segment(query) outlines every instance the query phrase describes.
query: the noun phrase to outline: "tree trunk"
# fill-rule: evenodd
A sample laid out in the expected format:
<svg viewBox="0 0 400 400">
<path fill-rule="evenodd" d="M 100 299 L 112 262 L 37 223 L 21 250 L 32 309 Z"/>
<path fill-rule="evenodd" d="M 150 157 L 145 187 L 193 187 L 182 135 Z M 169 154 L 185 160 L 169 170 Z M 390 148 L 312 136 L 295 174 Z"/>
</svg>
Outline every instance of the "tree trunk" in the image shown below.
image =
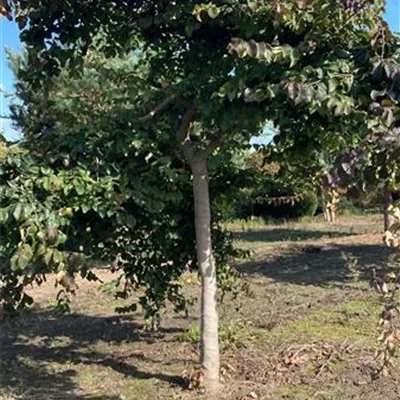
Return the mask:
<svg viewBox="0 0 400 400">
<path fill-rule="evenodd" d="M 325 190 L 322 186 L 320 189 L 321 193 L 322 206 L 324 217 L 324 221 L 326 222 L 330 222 L 330 214 L 327 203 Z"/>
<path fill-rule="evenodd" d="M 219 354 L 218 331 L 217 294 L 217 285 L 215 264 L 212 250 L 211 229 L 211 216 L 209 196 L 207 165 L 207 160 L 205 157 L 199 158 L 197 157 L 190 163 L 194 179 L 193 185 L 195 208 L 195 218 L 196 240 L 197 259 L 202 280 L 201 291 L 201 313 L 200 317 L 201 331 L 200 356 L 200 362 L 205 373 L 206 383 L 206 387 L 210 395 L 214 395 L 218 392 L 220 361 Z"/>
<path fill-rule="evenodd" d="M 336 223 L 336 209 L 335 205 L 332 205 L 331 208 L 331 212 L 330 210 L 331 215 L 330 219 L 330 223 Z"/>
<path fill-rule="evenodd" d="M 392 223 L 391 214 L 390 216 L 389 208 L 393 201 L 391 192 L 390 187 L 390 183 L 386 182 L 384 186 L 384 211 L 383 209 L 384 217 L 384 231 L 387 231 L 390 227 Z"/>
<path fill-rule="evenodd" d="M 334 188 L 330 188 L 322 192 L 323 199 L 324 217 L 325 221 L 329 223 L 336 223 L 337 212 L 340 199 L 340 191 Z"/>
<path fill-rule="evenodd" d="M 342 194 L 347 192 L 347 189 L 335 188 L 334 186 L 331 191 L 331 221 L 332 223 L 336 223 L 337 216 L 337 212 L 339 208 L 340 200 Z"/>
</svg>

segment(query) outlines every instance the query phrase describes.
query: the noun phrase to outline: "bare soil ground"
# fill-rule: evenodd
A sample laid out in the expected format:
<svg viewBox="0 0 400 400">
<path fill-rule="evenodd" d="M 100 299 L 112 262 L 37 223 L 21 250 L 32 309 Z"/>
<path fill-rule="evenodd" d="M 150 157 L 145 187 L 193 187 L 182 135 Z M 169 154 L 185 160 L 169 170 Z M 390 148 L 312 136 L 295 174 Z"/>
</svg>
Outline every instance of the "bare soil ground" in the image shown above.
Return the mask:
<svg viewBox="0 0 400 400">
<path fill-rule="evenodd" d="M 380 217 L 363 217 L 343 217 L 338 224 L 328 226 L 318 220 L 297 224 L 249 227 L 245 225 L 231 225 L 231 229 L 236 230 L 237 243 L 254 251 L 251 260 L 239 262 L 237 266 L 249 284 L 249 289 L 235 300 L 227 297 L 220 307 L 223 385 L 220 398 L 238 400 L 263 399 L 327 399 L 400 400 L 400 359 L 396 359 L 390 376 L 372 380 L 371 375 L 376 367 L 374 360 L 378 333 L 376 326 L 381 307 L 378 296 L 369 288 L 368 281 L 372 268 L 382 268 L 390 252 L 382 243 Z M 163 319 L 160 332 L 153 334 L 143 331 L 143 321 L 139 314 L 119 315 L 114 310 L 116 303 L 112 296 L 99 291 L 96 283 L 78 281 L 79 289 L 72 302 L 72 314 L 59 316 L 54 311 L 54 301 L 57 291 L 54 287 L 54 281 L 52 277 L 43 286 L 30 289 L 36 300 L 34 309 L 11 321 L 2 322 L 0 340 L 0 399 L 152 400 L 163 399 L 207 399 L 207 395 L 185 389 L 181 373 L 195 369 L 198 357 L 197 305 L 191 309 L 188 317 L 168 312 Z M 184 276 L 189 296 L 196 297 L 199 290 L 196 276 Z M 358 258 L 357 275 L 350 271 L 343 257 L 342 252 Z M 108 270 L 97 270 L 103 280 L 113 278 Z"/>
</svg>

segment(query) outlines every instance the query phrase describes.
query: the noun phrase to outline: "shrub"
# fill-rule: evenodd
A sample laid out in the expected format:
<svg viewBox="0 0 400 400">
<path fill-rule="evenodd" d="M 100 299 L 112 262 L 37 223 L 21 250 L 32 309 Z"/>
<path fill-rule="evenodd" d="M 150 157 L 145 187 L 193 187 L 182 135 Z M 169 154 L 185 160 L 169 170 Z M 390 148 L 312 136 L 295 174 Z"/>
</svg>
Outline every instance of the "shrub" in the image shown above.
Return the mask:
<svg viewBox="0 0 400 400">
<path fill-rule="evenodd" d="M 308 192 L 303 194 L 302 195 L 302 199 L 292 204 L 291 203 L 285 204 L 268 203 L 267 201 L 255 205 L 254 210 L 254 214 L 257 216 L 261 216 L 265 218 L 271 217 L 275 219 L 279 219 L 283 218 L 288 219 L 295 219 L 307 216 L 314 216 L 316 212 L 318 205 L 318 200 L 317 195 L 313 192 Z"/>
<path fill-rule="evenodd" d="M 358 215 L 363 214 L 363 210 L 360 206 L 360 202 L 356 200 L 350 199 L 349 198 L 344 196 L 340 200 L 339 206 L 338 209 L 340 215 Z"/>
<path fill-rule="evenodd" d="M 318 199 L 317 195 L 313 192 L 308 192 L 303 195 L 303 199 L 294 205 L 294 213 L 297 214 L 296 217 L 310 216 L 310 217 L 315 215 L 318 205 Z"/>
</svg>

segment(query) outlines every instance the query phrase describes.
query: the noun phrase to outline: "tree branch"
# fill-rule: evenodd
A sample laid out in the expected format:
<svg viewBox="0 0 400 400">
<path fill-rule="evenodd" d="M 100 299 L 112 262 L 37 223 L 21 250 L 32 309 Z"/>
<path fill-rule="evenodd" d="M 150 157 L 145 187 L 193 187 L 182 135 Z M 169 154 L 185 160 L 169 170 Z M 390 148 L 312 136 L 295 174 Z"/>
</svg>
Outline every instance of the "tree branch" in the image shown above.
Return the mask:
<svg viewBox="0 0 400 400">
<path fill-rule="evenodd" d="M 194 121 L 196 113 L 195 109 L 191 106 L 185 113 L 182 118 L 179 128 L 176 133 L 176 139 L 178 143 L 182 145 L 184 142 L 187 136 L 188 131 L 190 127 L 190 124 Z"/>
<path fill-rule="evenodd" d="M 353 17 L 355 17 L 360 10 L 366 5 L 367 1 L 365 0 L 362 1 L 361 0 L 359 4 L 354 6 L 354 8 L 350 13 L 350 14 L 346 20 L 345 22 L 346 24 L 351 21 Z"/>
<path fill-rule="evenodd" d="M 175 96 L 170 96 L 165 99 L 159 104 L 150 112 L 147 114 L 143 116 L 138 118 L 139 121 L 144 122 L 145 122 L 153 118 L 153 117 L 161 112 L 168 107 L 171 102 L 175 99 Z"/>
<path fill-rule="evenodd" d="M 177 103 L 188 108 L 183 115 L 178 129 L 175 136 L 178 145 L 182 150 L 184 154 L 188 161 L 194 157 L 195 153 L 195 146 L 188 140 L 188 135 L 191 123 L 195 120 L 196 112 L 195 108 L 190 104 L 187 100 L 180 96 L 170 96 L 165 99 L 159 104 L 149 113 L 137 119 L 142 122 L 148 121 L 168 107 L 172 101 L 177 100 Z"/>
<path fill-rule="evenodd" d="M 191 106 L 185 113 L 182 118 L 180 125 L 176 133 L 176 140 L 178 144 L 181 148 L 184 155 L 190 163 L 193 158 L 195 154 L 195 146 L 187 138 L 191 123 L 195 120 L 196 110 Z"/>
</svg>

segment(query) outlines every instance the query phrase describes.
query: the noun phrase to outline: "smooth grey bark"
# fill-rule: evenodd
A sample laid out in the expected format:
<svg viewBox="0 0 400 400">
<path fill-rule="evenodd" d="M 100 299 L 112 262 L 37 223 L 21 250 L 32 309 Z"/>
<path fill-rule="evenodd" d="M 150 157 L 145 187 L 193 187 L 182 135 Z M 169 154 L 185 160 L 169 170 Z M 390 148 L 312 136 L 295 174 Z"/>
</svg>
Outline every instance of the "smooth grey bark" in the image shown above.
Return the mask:
<svg viewBox="0 0 400 400">
<path fill-rule="evenodd" d="M 219 385 L 219 377 L 220 361 L 218 336 L 217 285 L 216 268 L 212 250 L 211 227 L 211 216 L 208 180 L 207 161 L 206 157 L 194 157 L 190 163 L 193 175 L 193 185 L 195 212 L 196 245 L 197 257 L 202 282 L 201 289 L 201 312 L 200 319 L 201 329 L 200 360 L 202 368 L 204 369 L 208 393 L 212 395 L 217 393 Z"/>
<path fill-rule="evenodd" d="M 208 180 L 207 160 L 214 147 L 215 143 L 204 150 L 199 149 L 195 143 L 191 142 L 189 133 L 196 116 L 196 110 L 190 105 L 182 118 L 180 126 L 176 134 L 176 138 L 184 156 L 191 168 L 193 176 L 193 184 L 195 219 L 196 245 L 197 259 L 201 277 L 200 316 L 201 333 L 200 348 L 200 363 L 205 375 L 205 383 L 209 396 L 214 397 L 218 394 L 219 380 L 220 360 L 218 334 L 217 287 L 216 267 L 212 249 L 211 226 L 211 215 Z"/>
<path fill-rule="evenodd" d="M 197 259 L 202 282 L 201 289 L 201 308 L 200 321 L 201 327 L 200 362 L 205 374 L 205 383 L 209 396 L 215 398 L 218 392 L 219 384 L 220 359 L 218 333 L 217 286 L 216 267 L 212 249 L 211 226 L 211 214 L 209 194 L 207 162 L 209 156 L 217 144 L 218 140 L 201 151 L 190 139 L 189 133 L 196 116 L 196 109 L 182 97 L 177 101 L 188 108 L 182 117 L 180 125 L 176 133 L 176 141 L 181 150 L 184 157 L 191 167 L 193 178 L 193 185 L 195 216 L 196 246 Z M 171 97 L 166 99 L 145 116 L 140 121 L 147 121 L 167 107 L 175 98 Z"/>
</svg>

